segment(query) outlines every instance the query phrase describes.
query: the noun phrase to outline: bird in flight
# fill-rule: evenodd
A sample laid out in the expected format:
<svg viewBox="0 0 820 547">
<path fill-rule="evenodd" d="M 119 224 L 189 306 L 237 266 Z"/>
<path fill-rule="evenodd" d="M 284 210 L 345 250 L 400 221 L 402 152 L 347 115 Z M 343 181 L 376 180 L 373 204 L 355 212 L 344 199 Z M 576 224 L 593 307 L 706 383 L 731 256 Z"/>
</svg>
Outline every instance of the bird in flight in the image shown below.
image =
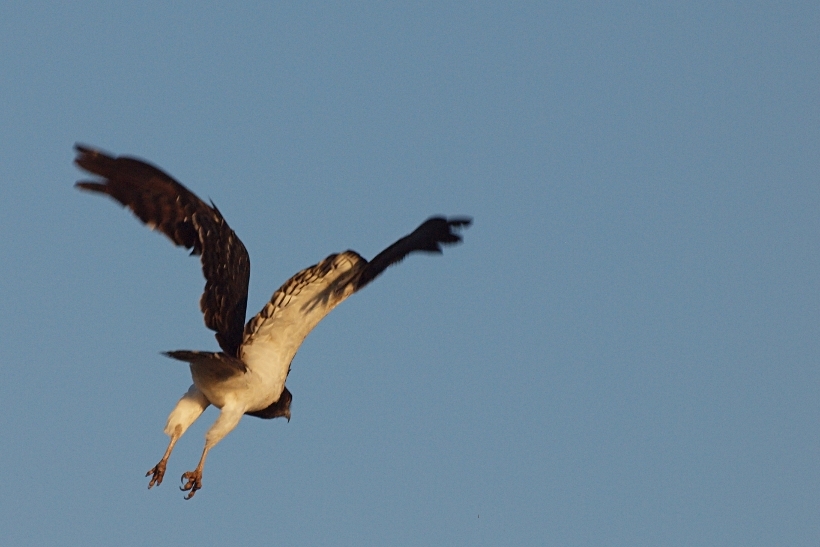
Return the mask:
<svg viewBox="0 0 820 547">
<path fill-rule="evenodd" d="M 203 452 L 196 468 L 183 474 L 181 489 L 189 500 L 202 486 L 202 474 L 208 452 L 234 428 L 245 414 L 265 419 L 284 417 L 289 421 L 292 396 L 285 385 L 292 360 L 305 337 L 333 308 L 412 252 L 442 253 L 441 246 L 461 242 L 458 229 L 468 227 L 472 221 L 469 217 L 432 217 L 368 261 L 352 250 L 334 254 L 294 275 L 277 290 L 259 313 L 245 323 L 250 267 L 249 256 L 244 246 L 213 203 L 209 205 L 163 171 L 137 158 L 122 156 L 115 157 L 99 150 L 76 144 L 75 165 L 99 178 L 75 183 L 78 189 L 107 195 L 129 209 L 149 228 L 159 230 L 176 245 L 184 247 L 200 257 L 206 283 L 200 304 L 206 326 L 214 332 L 221 352 L 180 350 L 165 352 L 166 356 L 189 363 L 193 383 L 170 413 L 164 431 L 171 439 L 162 458 L 146 475 L 151 477 L 148 488 L 162 483 L 168 460 L 177 441 L 210 404 L 222 410 L 206 434 Z"/>
</svg>

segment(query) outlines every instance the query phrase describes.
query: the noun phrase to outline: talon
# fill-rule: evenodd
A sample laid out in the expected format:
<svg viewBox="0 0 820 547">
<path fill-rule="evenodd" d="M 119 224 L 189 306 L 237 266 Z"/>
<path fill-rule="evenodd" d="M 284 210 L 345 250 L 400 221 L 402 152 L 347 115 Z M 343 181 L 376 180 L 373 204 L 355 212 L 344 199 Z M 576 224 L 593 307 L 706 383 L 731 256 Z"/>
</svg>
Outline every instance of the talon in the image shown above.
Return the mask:
<svg viewBox="0 0 820 547">
<path fill-rule="evenodd" d="M 151 480 L 148 486 L 149 489 L 156 485 L 161 485 L 166 469 L 166 461 L 162 460 L 153 468 L 146 473 L 145 477 L 152 476 Z"/>
<path fill-rule="evenodd" d="M 190 499 L 194 496 L 196 491 L 202 488 L 202 481 L 201 483 L 202 474 L 200 470 L 196 470 L 183 473 L 180 481 L 187 481 L 183 486 L 179 486 L 181 491 L 190 491 L 188 495 L 184 497 L 186 500 Z"/>
</svg>

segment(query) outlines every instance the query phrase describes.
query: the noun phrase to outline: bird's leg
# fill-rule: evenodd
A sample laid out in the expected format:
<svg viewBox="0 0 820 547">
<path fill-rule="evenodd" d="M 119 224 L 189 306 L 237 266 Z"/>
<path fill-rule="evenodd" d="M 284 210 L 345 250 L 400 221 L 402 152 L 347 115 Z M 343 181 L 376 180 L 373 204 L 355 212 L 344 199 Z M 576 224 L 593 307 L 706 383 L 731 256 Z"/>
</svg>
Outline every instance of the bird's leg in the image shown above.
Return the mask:
<svg viewBox="0 0 820 547">
<path fill-rule="evenodd" d="M 185 497 L 186 500 L 191 499 L 195 494 L 197 490 L 201 489 L 202 485 L 202 474 L 206 458 L 210 447 L 206 446 L 199 462 L 195 470 L 183 473 L 181 480 L 187 481 L 184 485 L 180 487 L 180 490 L 189 492 Z"/>
<path fill-rule="evenodd" d="M 165 433 L 171 438 L 165 453 L 159 463 L 146 473 L 146 477 L 151 476 L 148 488 L 161 484 L 165 473 L 168 460 L 176 443 L 189 427 L 202 413 L 209 404 L 208 400 L 193 384 L 179 401 L 169 416 L 165 428 Z"/>
<path fill-rule="evenodd" d="M 210 449 L 214 446 L 238 424 L 244 413 L 244 406 L 233 404 L 227 404 L 222 407 L 219 417 L 211 427 L 206 434 L 206 441 L 204 449 L 198 465 L 195 470 L 187 472 L 182 475 L 181 480 L 187 482 L 179 489 L 190 492 L 184 499 L 191 499 L 202 486 L 202 473 L 207 455 Z"/>
<path fill-rule="evenodd" d="M 161 485 L 166 469 L 167 461 L 170 456 L 174 446 L 181 435 L 175 432 L 172 436 L 168 446 L 162 458 L 159 463 L 146 473 L 146 477 L 152 476 L 151 480 L 148 487 L 149 489 L 155 485 Z"/>
</svg>

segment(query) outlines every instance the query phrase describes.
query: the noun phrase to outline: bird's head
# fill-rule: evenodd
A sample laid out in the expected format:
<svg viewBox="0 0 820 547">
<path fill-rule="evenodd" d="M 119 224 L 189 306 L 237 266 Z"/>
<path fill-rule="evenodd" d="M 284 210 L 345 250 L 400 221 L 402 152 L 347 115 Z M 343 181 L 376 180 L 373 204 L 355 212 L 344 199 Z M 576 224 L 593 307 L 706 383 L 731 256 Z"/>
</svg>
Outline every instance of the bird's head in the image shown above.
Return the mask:
<svg viewBox="0 0 820 547">
<path fill-rule="evenodd" d="M 281 417 L 285 417 L 289 422 L 291 417 L 290 406 L 292 399 L 292 394 L 285 388 L 277 401 L 266 408 L 258 411 L 246 412 L 246 414 L 263 419 L 273 419 Z"/>
<path fill-rule="evenodd" d="M 291 416 L 290 407 L 292 399 L 292 394 L 285 387 L 279 399 L 271 409 L 272 410 L 272 414 L 271 418 L 285 417 L 289 423 Z"/>
<path fill-rule="evenodd" d="M 292 399 L 292 394 L 286 389 L 284 389 L 279 402 L 282 405 L 280 410 L 277 412 L 278 416 L 276 417 L 285 417 L 289 423 L 291 417 L 290 406 Z"/>
</svg>

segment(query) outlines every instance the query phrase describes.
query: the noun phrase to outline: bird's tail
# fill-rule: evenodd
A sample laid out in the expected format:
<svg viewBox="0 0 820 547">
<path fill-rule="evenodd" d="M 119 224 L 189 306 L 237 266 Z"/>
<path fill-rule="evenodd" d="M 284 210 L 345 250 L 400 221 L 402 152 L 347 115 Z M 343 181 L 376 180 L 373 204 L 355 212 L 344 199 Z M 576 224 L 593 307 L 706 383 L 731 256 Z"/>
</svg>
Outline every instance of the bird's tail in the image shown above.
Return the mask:
<svg viewBox="0 0 820 547">
<path fill-rule="evenodd" d="M 235 370 L 243 373 L 247 370 L 245 364 L 239 359 L 230 356 L 222 352 L 212 352 L 185 350 L 177 350 L 173 351 L 163 352 L 163 355 L 173 359 L 190 363 L 202 363 L 207 362 L 221 367 L 225 365 Z"/>
</svg>

